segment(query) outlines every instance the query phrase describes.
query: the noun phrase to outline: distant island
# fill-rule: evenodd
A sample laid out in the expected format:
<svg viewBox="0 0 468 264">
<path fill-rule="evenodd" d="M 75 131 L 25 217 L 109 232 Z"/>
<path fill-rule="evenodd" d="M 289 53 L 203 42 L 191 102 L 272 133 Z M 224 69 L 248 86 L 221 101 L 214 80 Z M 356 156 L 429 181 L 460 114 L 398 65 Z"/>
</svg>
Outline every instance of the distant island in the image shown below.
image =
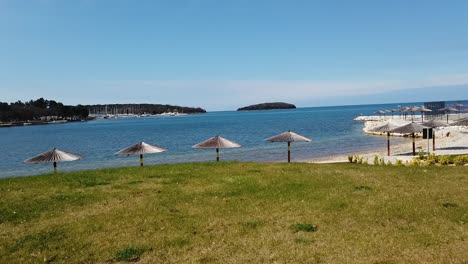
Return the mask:
<svg viewBox="0 0 468 264">
<path fill-rule="evenodd" d="M 258 110 L 264 110 L 283 109 L 295 109 L 296 107 L 295 105 L 287 103 L 281 102 L 273 102 L 271 103 L 264 103 L 252 105 L 244 107 L 237 109 L 237 111 L 241 111 Z"/>
<path fill-rule="evenodd" d="M 206 110 L 199 108 L 157 104 L 122 104 L 100 105 L 83 105 L 71 106 L 52 100 L 47 100 L 43 98 L 36 99 L 25 102 L 19 101 L 10 103 L 0 102 L 0 127 L 20 126 L 29 125 L 52 124 L 91 120 L 97 118 L 138 117 L 152 115 L 176 115 L 187 114 L 206 113 Z"/>
</svg>

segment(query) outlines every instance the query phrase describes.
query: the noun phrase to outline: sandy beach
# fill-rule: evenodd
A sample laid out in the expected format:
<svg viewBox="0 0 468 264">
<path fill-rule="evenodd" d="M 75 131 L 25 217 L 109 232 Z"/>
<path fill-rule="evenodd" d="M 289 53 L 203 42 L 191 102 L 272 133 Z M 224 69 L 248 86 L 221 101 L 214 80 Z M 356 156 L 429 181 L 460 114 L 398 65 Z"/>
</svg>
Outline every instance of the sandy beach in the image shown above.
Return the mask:
<svg viewBox="0 0 468 264">
<path fill-rule="evenodd" d="M 403 137 L 405 135 L 391 135 L 391 155 L 387 156 L 387 149 L 386 140 L 382 140 L 382 147 L 375 150 L 352 153 L 341 155 L 312 159 L 307 162 L 314 163 L 331 163 L 348 162 L 348 155 L 357 155 L 362 156 L 364 160 L 368 160 L 369 164 L 372 164 L 375 156 L 394 163 L 398 160 L 405 162 L 413 159 L 412 150 L 412 140 L 409 136 L 404 142 L 396 143 L 392 143 L 392 139 L 399 137 Z M 435 128 L 436 138 L 436 148 L 435 155 L 460 154 L 468 154 L 468 126 L 448 126 L 446 127 Z M 378 135 L 385 139 L 386 133 L 378 133 L 370 132 L 372 129 L 383 125 L 389 123 L 395 126 L 401 126 L 411 122 L 411 116 L 408 116 L 406 120 L 398 116 L 358 116 L 354 120 L 363 123 L 363 133 Z M 422 150 L 427 153 L 429 148 L 429 153 L 434 153 L 433 149 L 432 140 L 422 139 L 422 134 L 416 134 L 416 151 Z M 449 116 L 449 124 L 460 118 L 466 118 L 468 115 L 453 114 Z M 414 122 L 421 122 L 421 116 L 414 116 Z M 447 118 L 437 118 L 437 121 L 445 122 Z"/>
</svg>

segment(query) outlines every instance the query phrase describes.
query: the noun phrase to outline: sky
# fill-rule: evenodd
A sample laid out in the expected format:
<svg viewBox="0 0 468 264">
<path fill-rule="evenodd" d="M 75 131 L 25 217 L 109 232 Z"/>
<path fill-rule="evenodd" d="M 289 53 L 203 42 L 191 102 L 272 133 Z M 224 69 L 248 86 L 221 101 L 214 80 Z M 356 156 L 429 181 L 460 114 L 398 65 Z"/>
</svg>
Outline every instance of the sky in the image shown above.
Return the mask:
<svg viewBox="0 0 468 264">
<path fill-rule="evenodd" d="M 360 0 L 352 1 L 237 0 L 233 1 L 207 0 L 129 1 L 119 0 L 0 0 L 0 102 L 35 99 L 41 97 L 60 101 L 66 104 L 157 103 L 202 107 L 208 110 L 229 110 L 255 103 L 284 101 L 301 106 L 405 102 L 468 99 L 468 1 L 395 0 L 391 1 Z"/>
</svg>

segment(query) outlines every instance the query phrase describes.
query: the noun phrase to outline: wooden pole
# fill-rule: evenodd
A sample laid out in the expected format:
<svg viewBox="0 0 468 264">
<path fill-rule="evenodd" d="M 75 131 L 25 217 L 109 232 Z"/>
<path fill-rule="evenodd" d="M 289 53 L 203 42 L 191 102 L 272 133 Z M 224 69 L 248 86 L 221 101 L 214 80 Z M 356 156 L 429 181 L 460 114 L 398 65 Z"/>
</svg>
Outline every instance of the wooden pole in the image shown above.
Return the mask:
<svg viewBox="0 0 468 264">
<path fill-rule="evenodd" d="M 216 161 L 219 162 L 220 160 L 219 148 L 216 148 Z"/>
<path fill-rule="evenodd" d="M 433 151 L 435 151 L 435 136 L 436 132 L 435 134 L 435 129 L 434 127 L 432 131 L 433 143 Z"/>
<path fill-rule="evenodd" d="M 413 156 L 417 155 L 416 154 L 415 139 L 415 133 L 412 133 L 412 142 L 413 152 Z"/>
<path fill-rule="evenodd" d="M 390 132 L 387 132 L 387 144 L 388 156 L 390 156 Z"/>
<path fill-rule="evenodd" d="M 140 154 L 140 166 L 143 167 L 144 165 L 144 163 L 143 154 Z"/>
<path fill-rule="evenodd" d="M 54 175 L 55 174 L 57 173 L 57 162 L 53 162 Z"/>
<path fill-rule="evenodd" d="M 288 142 L 288 163 L 292 162 L 291 161 L 291 142 Z"/>
</svg>

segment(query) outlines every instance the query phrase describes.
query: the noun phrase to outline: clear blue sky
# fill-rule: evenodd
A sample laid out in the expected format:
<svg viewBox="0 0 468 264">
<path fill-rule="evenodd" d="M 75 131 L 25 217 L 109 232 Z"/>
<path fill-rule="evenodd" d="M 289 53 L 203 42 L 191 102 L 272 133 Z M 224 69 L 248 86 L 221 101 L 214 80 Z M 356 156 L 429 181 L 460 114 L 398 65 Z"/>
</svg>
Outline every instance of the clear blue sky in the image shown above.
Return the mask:
<svg viewBox="0 0 468 264">
<path fill-rule="evenodd" d="M 0 101 L 13 101 L 44 97 L 62 101 L 67 104 L 114 103 L 167 103 L 205 107 L 209 110 L 232 109 L 246 104 L 269 101 L 287 101 L 303 106 L 346 103 L 364 103 L 385 102 L 385 94 L 396 93 L 400 90 L 425 87 L 449 87 L 460 93 L 452 94 L 440 93 L 440 99 L 468 99 L 468 60 L 468 1 L 291 1 L 220 0 L 163 1 L 35 0 L 0 0 Z M 346 101 L 347 96 L 381 94 L 370 101 Z M 423 101 L 427 99 L 423 93 L 415 93 L 412 98 L 403 97 L 401 101 Z"/>
</svg>

